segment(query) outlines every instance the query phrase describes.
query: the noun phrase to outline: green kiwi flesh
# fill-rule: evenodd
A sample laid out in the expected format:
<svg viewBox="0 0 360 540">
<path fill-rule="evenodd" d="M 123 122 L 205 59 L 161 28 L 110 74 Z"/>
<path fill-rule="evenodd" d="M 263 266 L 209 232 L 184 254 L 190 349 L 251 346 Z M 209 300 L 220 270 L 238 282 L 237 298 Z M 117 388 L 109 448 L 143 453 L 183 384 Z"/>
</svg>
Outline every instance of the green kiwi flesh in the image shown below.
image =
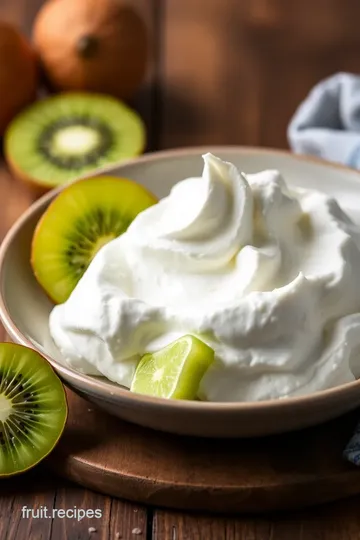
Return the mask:
<svg viewBox="0 0 360 540">
<path fill-rule="evenodd" d="M 37 185 L 51 188 L 65 183 L 100 167 L 134 157 L 143 151 L 145 144 L 145 129 L 142 121 L 136 112 L 120 101 L 110 96 L 86 93 L 70 92 L 46 98 L 37 102 L 18 115 L 10 125 L 5 135 L 4 151 L 10 166 L 21 179 Z"/>
<path fill-rule="evenodd" d="M 65 302 L 97 253 L 105 244 L 124 233 L 137 214 L 156 203 L 157 199 L 142 186 L 129 179 L 106 176 L 100 176 L 77 181 L 64 188 L 51 203 L 39 221 L 33 235 L 31 254 L 31 263 L 36 278 L 51 299 L 56 303 Z"/>
<path fill-rule="evenodd" d="M 20 473 L 34 466 L 50 453 L 56 444 L 63 431 L 67 416 L 67 406 L 65 393 L 62 383 L 49 364 L 42 356 L 32 349 L 10 343 L 0 343 L 0 476 L 8 476 Z"/>
</svg>

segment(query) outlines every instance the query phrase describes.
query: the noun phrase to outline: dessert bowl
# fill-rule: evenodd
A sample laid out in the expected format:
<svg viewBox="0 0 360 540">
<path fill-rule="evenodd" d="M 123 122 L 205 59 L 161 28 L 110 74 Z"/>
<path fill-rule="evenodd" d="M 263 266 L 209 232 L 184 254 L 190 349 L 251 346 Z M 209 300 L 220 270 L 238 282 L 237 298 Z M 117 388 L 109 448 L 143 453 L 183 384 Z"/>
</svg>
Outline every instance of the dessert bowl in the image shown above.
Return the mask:
<svg viewBox="0 0 360 540">
<path fill-rule="evenodd" d="M 360 405 L 360 380 L 307 395 L 276 400 L 255 402 L 209 402 L 160 399 L 134 393 L 104 378 L 82 374 L 69 367 L 52 341 L 48 327 L 49 315 L 53 305 L 35 279 L 30 264 L 30 250 L 33 231 L 41 215 L 61 189 L 59 188 L 45 195 L 30 207 L 13 226 L 4 240 L 0 249 L 0 316 L 7 331 L 13 341 L 35 349 L 47 358 L 66 385 L 85 398 L 112 414 L 129 421 L 163 431 L 193 436 L 216 437 L 240 437 L 263 436 L 308 427 L 336 417 L 355 408 Z M 172 186 L 183 178 L 201 174 L 203 153 L 210 152 L 233 164 L 246 173 L 253 173 L 265 169 L 278 169 L 284 176 L 289 186 L 316 189 L 334 197 L 353 220 L 360 223 L 360 175 L 354 170 L 317 160 L 296 156 L 288 152 L 242 147 L 215 147 L 211 148 L 196 148 L 166 151 L 145 155 L 132 161 L 98 170 L 94 176 L 106 173 L 116 176 L 130 178 L 143 185 L 160 198 L 168 194 Z"/>
</svg>

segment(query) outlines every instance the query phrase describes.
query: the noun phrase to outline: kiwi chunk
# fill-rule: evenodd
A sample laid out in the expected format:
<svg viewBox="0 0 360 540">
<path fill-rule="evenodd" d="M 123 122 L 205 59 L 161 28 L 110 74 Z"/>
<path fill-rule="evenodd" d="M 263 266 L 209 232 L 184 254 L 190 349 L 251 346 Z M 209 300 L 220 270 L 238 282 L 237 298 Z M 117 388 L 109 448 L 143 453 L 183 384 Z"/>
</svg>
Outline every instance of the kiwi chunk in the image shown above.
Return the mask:
<svg viewBox="0 0 360 540">
<path fill-rule="evenodd" d="M 41 187 L 49 188 L 63 184 L 97 168 L 133 157 L 141 153 L 145 145 L 145 129 L 142 121 L 135 111 L 113 97 L 97 94 L 70 92 L 43 99 L 20 113 L 11 124 L 6 132 L 4 149 L 7 160 L 14 173 L 22 179 Z"/>
<path fill-rule="evenodd" d="M 65 393 L 62 383 L 49 364 L 42 356 L 32 349 L 10 343 L 0 343 L 0 476 L 6 476 L 20 473 L 34 466 L 50 453 L 56 444 L 63 431 L 67 416 L 67 406 Z"/>
<path fill-rule="evenodd" d="M 108 176 L 99 176 L 74 182 L 61 191 L 49 206 L 37 224 L 33 237 L 31 255 L 31 262 L 35 276 L 50 298 L 57 303 L 65 302 L 100 248 L 113 239 L 124 233 L 137 214 L 157 202 L 156 198 L 143 187 L 132 180 Z"/>
</svg>

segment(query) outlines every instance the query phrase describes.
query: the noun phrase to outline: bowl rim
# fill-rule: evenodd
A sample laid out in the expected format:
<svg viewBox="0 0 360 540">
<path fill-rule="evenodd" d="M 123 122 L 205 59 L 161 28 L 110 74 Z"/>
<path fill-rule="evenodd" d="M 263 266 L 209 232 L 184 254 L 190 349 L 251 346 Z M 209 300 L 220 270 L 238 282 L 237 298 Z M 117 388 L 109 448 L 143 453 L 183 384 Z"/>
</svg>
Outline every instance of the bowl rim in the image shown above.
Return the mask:
<svg viewBox="0 0 360 540">
<path fill-rule="evenodd" d="M 151 407 L 207 413 L 223 413 L 230 412 L 243 413 L 267 411 L 274 412 L 295 407 L 301 407 L 323 402 L 329 399 L 337 400 L 350 391 L 360 391 L 360 379 L 334 387 L 304 395 L 286 398 L 273 399 L 254 402 L 213 402 L 182 400 L 169 400 L 130 392 L 128 389 L 106 379 L 84 374 L 64 365 L 46 353 L 38 349 L 18 328 L 7 307 L 3 290 L 4 284 L 3 273 L 4 265 L 8 250 L 20 231 L 32 217 L 34 213 L 40 210 L 53 200 L 66 186 L 62 185 L 53 189 L 42 196 L 27 208 L 9 229 L 0 246 L 0 319 L 10 337 L 20 344 L 24 346 L 35 350 L 46 359 L 66 384 L 71 386 L 73 382 L 76 387 L 86 394 L 96 395 L 105 401 L 112 402 L 118 398 L 123 402 Z M 207 146 L 184 147 L 144 153 L 143 155 L 99 168 L 89 173 L 78 177 L 69 183 L 76 182 L 81 179 L 94 177 L 106 174 L 120 167 L 149 163 L 179 157 L 207 153 L 236 152 L 243 154 L 277 155 L 290 158 L 296 161 L 307 162 L 328 169 L 339 169 L 346 173 L 358 176 L 360 189 L 360 172 L 345 165 L 320 159 L 314 156 L 300 155 L 287 150 L 236 145 L 211 145 Z"/>
</svg>

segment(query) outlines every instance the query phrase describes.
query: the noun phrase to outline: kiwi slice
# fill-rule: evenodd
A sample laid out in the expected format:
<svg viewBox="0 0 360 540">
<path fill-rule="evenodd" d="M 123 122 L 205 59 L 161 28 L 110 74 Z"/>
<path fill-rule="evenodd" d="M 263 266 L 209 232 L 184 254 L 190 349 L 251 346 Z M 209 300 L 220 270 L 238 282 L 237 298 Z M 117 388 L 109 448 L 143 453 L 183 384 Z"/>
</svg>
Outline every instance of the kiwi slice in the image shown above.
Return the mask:
<svg viewBox="0 0 360 540">
<path fill-rule="evenodd" d="M 31 254 L 31 262 L 35 276 L 50 298 L 57 303 L 65 302 L 94 257 L 101 247 L 124 232 L 138 213 L 157 202 L 156 198 L 143 187 L 132 180 L 107 176 L 100 176 L 77 181 L 64 188 L 49 206 L 39 221 L 33 235 Z"/>
<path fill-rule="evenodd" d="M 49 364 L 42 356 L 32 349 L 10 343 L 0 343 L 0 476 L 10 476 L 24 471 L 34 466 L 50 453 L 56 444 L 63 431 L 67 417 L 67 406 L 65 393 L 62 383 Z"/>
<path fill-rule="evenodd" d="M 50 188 L 65 183 L 102 166 L 136 156 L 143 151 L 145 144 L 145 128 L 138 114 L 123 103 L 112 97 L 99 94 L 70 92 L 50 97 L 37 102 L 18 115 L 10 125 L 5 135 L 4 152 L 10 167 L 18 178 L 44 188 Z"/>
</svg>

